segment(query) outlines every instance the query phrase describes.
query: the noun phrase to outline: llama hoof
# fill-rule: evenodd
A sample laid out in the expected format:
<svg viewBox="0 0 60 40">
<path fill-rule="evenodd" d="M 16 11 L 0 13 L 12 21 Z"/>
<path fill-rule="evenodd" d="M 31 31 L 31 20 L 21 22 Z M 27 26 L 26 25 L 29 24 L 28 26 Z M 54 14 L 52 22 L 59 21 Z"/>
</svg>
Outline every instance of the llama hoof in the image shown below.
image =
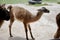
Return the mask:
<svg viewBox="0 0 60 40">
<path fill-rule="evenodd" d="M 1 29 L 1 25 L 0 27 Z"/>
<path fill-rule="evenodd" d="M 30 39 L 25 39 L 28 40 Z"/>
<path fill-rule="evenodd" d="M 9 36 L 12 37 L 14 36 Z"/>
<path fill-rule="evenodd" d="M 54 39 L 59 38 L 59 36 L 58 35 L 54 35 Z"/>
<path fill-rule="evenodd" d="M 28 38 L 27 40 L 29 40 Z"/>
<path fill-rule="evenodd" d="M 14 37 L 12 35 L 9 37 Z"/>
<path fill-rule="evenodd" d="M 35 40 L 35 38 L 32 39 Z"/>
</svg>

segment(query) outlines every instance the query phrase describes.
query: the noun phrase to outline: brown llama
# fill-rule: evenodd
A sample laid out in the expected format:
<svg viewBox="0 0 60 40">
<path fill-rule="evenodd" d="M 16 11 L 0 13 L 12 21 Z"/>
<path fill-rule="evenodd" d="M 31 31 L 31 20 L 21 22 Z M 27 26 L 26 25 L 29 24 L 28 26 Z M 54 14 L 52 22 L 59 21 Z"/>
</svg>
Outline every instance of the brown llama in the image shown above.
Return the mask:
<svg viewBox="0 0 60 40">
<path fill-rule="evenodd" d="M 26 34 L 26 39 L 29 40 L 28 37 L 28 32 L 27 32 L 29 28 L 30 34 L 31 36 L 33 40 L 34 40 L 34 38 L 31 31 L 30 24 L 28 24 L 36 21 L 40 19 L 43 13 L 49 13 L 49 10 L 44 7 L 43 6 L 40 10 L 39 8 L 36 16 L 32 15 L 29 11 L 21 7 L 13 6 L 8 6 L 8 8 L 10 12 L 10 23 L 9 27 L 10 37 L 13 37 L 11 33 L 11 27 L 15 19 L 16 19 L 23 22 Z M 27 27 L 28 27 L 28 28 L 27 29 Z"/>
<path fill-rule="evenodd" d="M 54 38 L 59 38 L 60 36 L 60 12 L 56 17 L 56 21 L 58 29 L 57 30 L 56 35 L 55 33 Z"/>
</svg>

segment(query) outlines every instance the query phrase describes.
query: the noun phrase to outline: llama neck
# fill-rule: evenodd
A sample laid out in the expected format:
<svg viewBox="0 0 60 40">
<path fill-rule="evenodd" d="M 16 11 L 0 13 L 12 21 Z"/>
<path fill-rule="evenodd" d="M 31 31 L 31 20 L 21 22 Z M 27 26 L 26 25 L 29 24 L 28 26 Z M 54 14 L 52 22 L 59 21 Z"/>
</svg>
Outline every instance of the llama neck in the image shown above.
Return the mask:
<svg viewBox="0 0 60 40">
<path fill-rule="evenodd" d="M 34 22 L 40 19 L 43 13 L 44 12 L 38 12 L 36 16 L 29 20 L 32 22 Z"/>
<path fill-rule="evenodd" d="M 44 12 L 38 12 L 36 16 L 35 15 L 35 19 L 36 21 L 40 19 L 43 13 Z"/>
</svg>

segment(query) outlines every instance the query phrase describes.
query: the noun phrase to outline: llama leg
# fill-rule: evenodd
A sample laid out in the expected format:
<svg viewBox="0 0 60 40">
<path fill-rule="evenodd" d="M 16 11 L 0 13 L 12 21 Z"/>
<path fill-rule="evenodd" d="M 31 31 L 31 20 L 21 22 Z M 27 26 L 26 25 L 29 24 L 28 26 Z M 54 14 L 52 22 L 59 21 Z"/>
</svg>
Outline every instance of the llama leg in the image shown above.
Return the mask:
<svg viewBox="0 0 60 40">
<path fill-rule="evenodd" d="M 28 25 L 28 29 L 29 27 L 30 34 L 33 40 L 35 40 L 32 34 L 31 29 L 29 23 Z"/>
<path fill-rule="evenodd" d="M 5 20 L 0 20 L 0 29 L 2 25 L 4 21 Z"/>
<path fill-rule="evenodd" d="M 12 20 L 13 19 L 10 20 L 9 31 L 10 37 L 13 37 L 11 33 L 11 28 L 14 21 L 14 19 Z"/>
<path fill-rule="evenodd" d="M 55 38 L 59 38 L 60 36 L 60 28 L 58 28 L 56 33 L 54 37 Z"/>
<path fill-rule="evenodd" d="M 24 23 L 24 26 L 26 34 L 26 39 L 29 40 L 28 37 L 28 31 L 27 33 L 28 29 L 27 31 L 27 25 L 28 24 Z"/>
</svg>

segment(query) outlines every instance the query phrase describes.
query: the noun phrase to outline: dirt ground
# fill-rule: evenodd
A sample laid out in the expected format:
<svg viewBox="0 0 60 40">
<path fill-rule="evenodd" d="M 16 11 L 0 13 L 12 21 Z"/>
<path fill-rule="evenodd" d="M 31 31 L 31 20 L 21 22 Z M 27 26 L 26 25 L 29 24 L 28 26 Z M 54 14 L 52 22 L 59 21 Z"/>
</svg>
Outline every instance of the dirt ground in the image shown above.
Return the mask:
<svg viewBox="0 0 60 40">
<path fill-rule="evenodd" d="M 57 29 L 56 20 L 55 21 L 56 16 L 60 11 L 60 5 L 58 4 L 53 3 L 51 4 L 49 3 L 50 6 L 43 6 L 44 7 L 45 7 L 50 10 L 50 13 L 44 13 L 41 18 L 42 19 L 40 19 L 37 21 L 30 24 L 32 29 L 33 37 L 34 35 L 35 40 L 49 40 L 54 38 L 54 35 Z M 23 23 L 17 20 L 16 19 L 12 26 L 12 33 L 14 37 L 10 38 L 9 36 L 9 32 L 8 28 L 9 24 L 9 21 L 5 21 L 4 23 L 0 29 L 0 40 L 26 40 L 25 37 L 25 32 Z M 23 7 L 28 10 L 34 15 L 38 14 L 37 13 L 37 9 L 41 8 L 42 6 L 36 7 L 32 6 L 30 6 L 23 4 L 11 4 L 14 6 L 18 6 Z M 30 34 L 27 35 L 29 35 L 29 39 L 31 40 Z M 8 6 L 7 4 L 6 6 Z"/>
</svg>

